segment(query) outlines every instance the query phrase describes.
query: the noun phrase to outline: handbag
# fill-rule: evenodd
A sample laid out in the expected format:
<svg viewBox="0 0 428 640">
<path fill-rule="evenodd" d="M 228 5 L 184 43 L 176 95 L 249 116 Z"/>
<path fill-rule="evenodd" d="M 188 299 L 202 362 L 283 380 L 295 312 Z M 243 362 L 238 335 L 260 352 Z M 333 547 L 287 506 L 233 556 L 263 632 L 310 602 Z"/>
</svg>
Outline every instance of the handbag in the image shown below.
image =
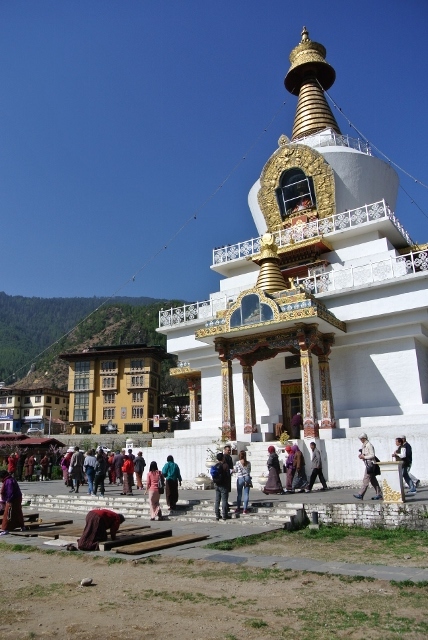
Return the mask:
<svg viewBox="0 0 428 640">
<path fill-rule="evenodd" d="M 244 479 L 244 487 L 247 488 L 252 488 L 253 486 L 253 485 L 252 481 L 251 476 L 246 476 Z"/>
<path fill-rule="evenodd" d="M 159 494 L 163 494 L 164 492 L 164 479 L 162 475 L 160 474 L 159 473 L 158 484 L 158 488 Z"/>
</svg>

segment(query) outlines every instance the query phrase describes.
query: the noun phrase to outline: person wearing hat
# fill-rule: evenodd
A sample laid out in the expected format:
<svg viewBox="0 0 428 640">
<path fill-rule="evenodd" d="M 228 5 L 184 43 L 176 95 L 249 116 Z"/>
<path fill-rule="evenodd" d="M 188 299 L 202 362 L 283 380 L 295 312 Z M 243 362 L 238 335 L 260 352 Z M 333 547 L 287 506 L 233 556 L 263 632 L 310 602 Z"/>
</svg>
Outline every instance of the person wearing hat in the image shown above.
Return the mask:
<svg viewBox="0 0 428 640">
<path fill-rule="evenodd" d="M 369 441 L 366 433 L 362 433 L 359 438 L 362 443 L 362 449 L 358 450 L 360 451 L 359 458 L 365 462 L 365 471 L 363 479 L 362 487 L 359 494 L 354 494 L 355 499 L 363 500 L 369 484 L 371 483 L 376 493 L 376 495 L 372 497 L 372 500 L 382 500 L 383 498 L 380 486 L 374 473 L 374 466 L 376 462 L 375 450 L 373 446 Z"/>
</svg>

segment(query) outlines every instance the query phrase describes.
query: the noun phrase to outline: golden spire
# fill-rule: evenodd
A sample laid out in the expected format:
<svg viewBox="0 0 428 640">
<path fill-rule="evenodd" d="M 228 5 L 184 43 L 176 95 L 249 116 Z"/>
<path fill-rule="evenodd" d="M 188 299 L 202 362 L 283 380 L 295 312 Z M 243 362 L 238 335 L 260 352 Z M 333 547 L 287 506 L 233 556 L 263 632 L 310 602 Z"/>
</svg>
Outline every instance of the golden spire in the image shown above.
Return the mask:
<svg viewBox="0 0 428 640">
<path fill-rule="evenodd" d="M 261 253 L 257 260 L 260 265 L 260 270 L 256 285 L 256 287 L 267 293 L 272 293 L 285 290 L 287 286 L 279 266 L 279 259 L 277 253 L 277 246 L 272 234 L 266 232 L 261 239 Z"/>
<path fill-rule="evenodd" d="M 308 30 L 303 26 L 301 42 L 292 51 L 289 57 L 291 66 L 284 80 L 285 87 L 291 94 L 299 96 L 294 122 L 292 136 L 293 140 L 330 128 L 340 134 L 341 132 L 324 95 L 324 90 L 328 90 L 334 83 L 336 74 L 334 69 L 325 61 L 326 51 L 325 46 L 310 40 Z"/>
</svg>

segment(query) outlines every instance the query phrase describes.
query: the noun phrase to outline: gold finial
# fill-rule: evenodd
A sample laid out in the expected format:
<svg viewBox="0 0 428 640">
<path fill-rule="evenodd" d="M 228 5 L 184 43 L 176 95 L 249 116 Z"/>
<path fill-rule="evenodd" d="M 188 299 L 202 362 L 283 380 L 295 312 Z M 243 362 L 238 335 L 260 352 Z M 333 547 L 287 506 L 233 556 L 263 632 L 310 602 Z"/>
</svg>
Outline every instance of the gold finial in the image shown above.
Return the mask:
<svg viewBox="0 0 428 640">
<path fill-rule="evenodd" d="M 290 141 L 288 137 L 286 135 L 282 134 L 279 139 L 278 141 L 278 145 L 279 147 L 283 147 L 290 143 Z"/>
<path fill-rule="evenodd" d="M 270 233 L 266 233 L 262 236 L 260 247 L 261 251 L 257 261 L 260 265 L 260 270 L 256 285 L 256 287 L 267 293 L 273 293 L 286 289 L 286 284 L 279 265 L 279 259 L 277 254 L 278 250 L 274 236 Z"/>
<path fill-rule="evenodd" d="M 326 49 L 322 44 L 310 40 L 308 30 L 303 26 L 301 41 L 291 52 L 289 57 L 291 65 L 284 81 L 286 89 L 291 93 L 299 97 L 293 128 L 292 136 L 293 140 L 330 128 L 340 134 L 340 129 L 324 96 L 324 91 L 329 89 L 335 81 L 335 69 L 325 61 Z"/>
</svg>

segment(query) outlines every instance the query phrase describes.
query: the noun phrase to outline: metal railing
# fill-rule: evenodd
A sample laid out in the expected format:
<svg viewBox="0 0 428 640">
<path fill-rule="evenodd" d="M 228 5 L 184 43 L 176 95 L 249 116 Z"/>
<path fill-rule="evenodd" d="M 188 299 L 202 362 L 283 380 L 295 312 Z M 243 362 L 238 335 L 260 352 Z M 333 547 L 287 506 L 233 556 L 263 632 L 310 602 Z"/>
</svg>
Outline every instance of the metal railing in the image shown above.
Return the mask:
<svg viewBox="0 0 428 640">
<path fill-rule="evenodd" d="M 348 268 L 334 270 L 311 276 L 296 279 L 297 285 L 303 285 L 308 292 L 314 294 L 330 292 L 339 290 L 382 281 L 399 277 L 409 274 L 428 271 L 428 251 L 418 251 L 395 257 L 390 257 L 381 261 Z"/>
<path fill-rule="evenodd" d="M 372 262 L 358 266 L 334 270 L 310 276 L 295 279 L 296 285 L 303 285 L 310 294 L 317 294 L 331 292 L 400 277 L 405 275 L 428 271 L 428 250 L 422 250 L 395 257 L 391 257 L 378 262 Z M 215 317 L 217 311 L 225 309 L 235 302 L 238 294 L 232 296 L 228 295 L 223 297 L 159 311 L 159 328 L 186 324 L 191 321 L 209 319 Z M 187 362 L 182 364 L 177 366 L 187 366 Z"/>
<path fill-rule="evenodd" d="M 415 244 L 384 200 L 377 202 L 306 223 L 298 223 L 273 234 L 278 247 L 284 247 L 308 239 L 325 236 L 336 232 L 357 227 L 376 220 L 389 219 L 409 245 Z M 219 248 L 213 250 L 213 264 L 218 265 L 260 253 L 260 237 L 243 242 Z"/>
<path fill-rule="evenodd" d="M 358 138 L 353 138 L 347 135 L 339 134 L 333 132 L 326 134 L 322 134 L 322 133 L 309 136 L 305 136 L 301 138 L 293 140 L 294 143 L 305 143 L 308 139 L 311 143 L 310 146 L 316 147 L 337 146 L 341 146 L 351 148 L 362 152 L 368 155 L 372 155 L 372 151 L 369 144 Z"/>
</svg>

